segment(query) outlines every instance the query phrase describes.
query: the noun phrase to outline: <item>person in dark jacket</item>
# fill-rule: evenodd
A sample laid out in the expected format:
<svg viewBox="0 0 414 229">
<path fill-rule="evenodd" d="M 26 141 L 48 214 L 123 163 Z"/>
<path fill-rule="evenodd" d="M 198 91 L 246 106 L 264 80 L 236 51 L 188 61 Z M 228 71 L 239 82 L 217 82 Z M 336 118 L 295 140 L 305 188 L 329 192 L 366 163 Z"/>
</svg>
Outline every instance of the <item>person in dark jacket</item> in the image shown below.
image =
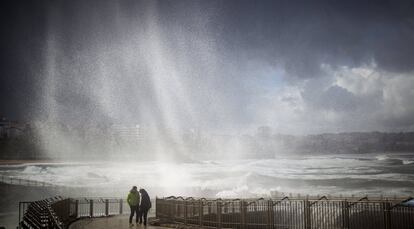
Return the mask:
<svg viewBox="0 0 414 229">
<path fill-rule="evenodd" d="M 149 210 L 151 207 L 151 203 L 150 198 L 148 194 L 145 189 L 140 189 L 139 191 L 141 194 L 141 201 L 139 215 L 139 221 L 140 225 L 142 222 L 142 218 L 143 218 L 144 226 L 146 226 L 147 222 L 147 214 Z"/>
</svg>

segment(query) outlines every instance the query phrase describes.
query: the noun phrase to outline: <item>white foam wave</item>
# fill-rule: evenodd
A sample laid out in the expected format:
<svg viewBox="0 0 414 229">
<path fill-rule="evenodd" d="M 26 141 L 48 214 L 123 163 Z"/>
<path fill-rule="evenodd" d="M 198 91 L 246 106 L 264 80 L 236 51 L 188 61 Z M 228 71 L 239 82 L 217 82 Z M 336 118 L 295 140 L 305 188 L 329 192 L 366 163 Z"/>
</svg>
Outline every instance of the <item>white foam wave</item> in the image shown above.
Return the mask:
<svg viewBox="0 0 414 229">
<path fill-rule="evenodd" d="M 355 179 L 359 182 L 366 180 L 377 180 L 378 183 L 400 181 L 402 186 L 405 181 L 414 180 L 414 175 L 400 174 L 397 169 L 403 164 L 410 166 L 414 163 L 412 157 L 407 156 L 401 157 L 401 163 L 389 164 L 385 167 L 382 160 L 389 157 L 380 157 L 381 160 L 375 159 L 375 155 L 363 155 L 371 160 L 360 160 L 346 156 L 309 157 L 300 159 L 291 159 L 287 158 L 262 160 L 214 161 L 186 163 L 153 162 L 99 163 L 87 164 L 83 163 L 39 165 L 29 165 L 17 168 L 0 167 L 0 175 L 4 174 L 18 178 L 34 180 L 68 186 L 85 187 L 100 187 L 105 188 L 110 187 L 119 188 L 136 184 L 143 187 L 156 187 L 178 192 L 182 189 L 215 190 L 218 197 L 267 195 L 273 190 L 284 192 L 311 192 L 317 190 L 325 190 L 335 192 L 347 188 L 345 183 Z M 318 188 L 311 187 L 314 181 L 318 183 Z"/>
<path fill-rule="evenodd" d="M 45 171 L 46 170 L 42 167 L 38 166 L 31 166 L 33 165 L 25 167 L 24 168 L 22 172 L 24 174 L 35 174 L 44 173 Z"/>
<path fill-rule="evenodd" d="M 414 162 L 413 160 L 402 160 L 402 163 L 405 165 L 413 164 Z"/>
<path fill-rule="evenodd" d="M 227 190 L 223 190 L 217 193 L 216 196 L 218 198 L 230 198 L 251 197 L 256 196 L 259 197 L 270 197 L 273 192 L 277 192 L 282 188 L 278 187 L 269 189 L 261 188 L 252 188 L 247 185 L 242 185 L 244 186 L 238 186 L 234 188 Z"/>
<path fill-rule="evenodd" d="M 386 155 L 380 155 L 376 156 L 376 159 L 380 161 L 383 161 L 388 159 L 390 158 Z"/>
</svg>

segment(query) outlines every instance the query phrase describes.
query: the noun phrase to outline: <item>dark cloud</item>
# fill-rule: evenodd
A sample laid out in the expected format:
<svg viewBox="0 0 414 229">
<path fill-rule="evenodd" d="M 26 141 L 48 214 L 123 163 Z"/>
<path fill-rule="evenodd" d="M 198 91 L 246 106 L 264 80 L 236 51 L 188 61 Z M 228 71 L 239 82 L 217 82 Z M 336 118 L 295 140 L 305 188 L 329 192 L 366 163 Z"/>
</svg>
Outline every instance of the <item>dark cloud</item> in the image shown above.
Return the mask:
<svg viewBox="0 0 414 229">
<path fill-rule="evenodd" d="M 304 99 L 308 102 L 309 105 L 312 105 L 321 110 L 332 110 L 338 112 L 350 112 L 354 111 L 357 105 L 358 101 L 357 97 L 355 95 L 344 88 L 334 85 L 323 91 L 318 91 L 312 94 L 309 94 L 309 91 L 305 91 L 302 95 Z"/>
<path fill-rule="evenodd" d="M 0 12 L 0 72 L 0 114 L 14 118 L 28 120 L 32 116 L 28 113 L 33 104 L 33 102 L 36 98 L 36 81 L 35 76 L 42 64 L 39 60 L 42 56 L 42 52 L 41 48 L 45 38 L 45 10 L 43 4 L 37 4 L 37 1 L 6 1 L 1 3 Z"/>
<path fill-rule="evenodd" d="M 217 26 L 223 39 L 227 41 L 224 46 L 234 52 L 236 56 L 244 56 L 248 58 L 259 58 L 272 64 L 277 63 L 285 67 L 292 75 L 307 78 L 321 75 L 320 66 L 322 62 L 334 66 L 338 65 L 357 66 L 373 61 L 377 62 L 380 68 L 391 71 L 400 72 L 412 71 L 414 67 L 413 57 L 414 31 L 413 27 L 414 17 L 414 3 L 410 1 L 289 1 L 259 1 L 252 5 L 250 1 L 225 1 L 224 12 L 219 19 L 224 23 Z"/>
<path fill-rule="evenodd" d="M 186 1 L 46 1 L 10 2 L 1 7 L 1 44 L 0 113 L 19 118 L 47 119 L 53 116 L 83 125 L 83 120 L 108 122 L 154 120 L 161 125 L 170 122 L 186 122 L 190 124 L 220 128 L 226 125 L 234 128 L 271 123 L 272 118 L 286 119 L 298 115 L 295 125 L 307 126 L 317 122 L 309 121 L 306 115 L 324 118 L 317 112 L 331 111 L 364 121 L 369 109 L 373 110 L 375 122 L 365 129 L 411 123 L 411 109 L 402 109 L 399 114 L 390 114 L 387 104 L 394 98 L 401 102 L 400 107 L 408 105 L 412 95 L 403 88 L 399 93 L 392 90 L 411 83 L 411 74 L 414 70 L 414 4 L 410 1 L 247 1 L 236 0 L 216 1 Z M 395 77 L 395 81 L 387 82 L 392 86 L 363 83 L 378 88 L 376 92 L 368 95 L 350 85 L 338 85 L 336 75 L 346 65 L 348 69 L 343 74 L 351 74 L 353 68 L 368 67 L 385 74 L 376 81 Z M 407 75 L 404 79 L 394 74 Z M 364 83 L 366 78 L 357 76 Z M 362 126 L 357 123 L 349 128 Z"/>
</svg>

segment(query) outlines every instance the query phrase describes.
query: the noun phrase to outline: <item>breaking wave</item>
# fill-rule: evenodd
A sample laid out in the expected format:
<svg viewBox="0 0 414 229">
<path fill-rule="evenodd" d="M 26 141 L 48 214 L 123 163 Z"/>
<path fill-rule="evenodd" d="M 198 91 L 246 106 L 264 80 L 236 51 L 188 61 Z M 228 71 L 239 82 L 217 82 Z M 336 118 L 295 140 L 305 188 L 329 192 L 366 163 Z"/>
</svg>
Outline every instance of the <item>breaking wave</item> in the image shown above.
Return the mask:
<svg viewBox="0 0 414 229">
<path fill-rule="evenodd" d="M 413 195 L 414 185 L 414 155 L 408 154 L 395 155 L 397 154 L 377 155 L 364 154 L 360 155 L 334 155 L 310 156 L 299 158 L 254 159 L 246 160 L 189 162 L 183 163 L 156 162 L 115 162 L 101 163 L 41 164 L 37 165 L 31 164 L 15 167 L 5 166 L 0 167 L 0 175 L 11 176 L 24 179 L 29 179 L 73 187 L 96 187 L 102 189 L 112 189 L 127 190 L 134 184 L 151 189 L 154 194 L 165 195 L 170 194 L 175 195 L 183 193 L 191 196 L 195 191 L 207 193 L 213 197 L 232 197 L 267 196 L 274 192 L 319 194 L 382 193 L 387 192 Z"/>
</svg>

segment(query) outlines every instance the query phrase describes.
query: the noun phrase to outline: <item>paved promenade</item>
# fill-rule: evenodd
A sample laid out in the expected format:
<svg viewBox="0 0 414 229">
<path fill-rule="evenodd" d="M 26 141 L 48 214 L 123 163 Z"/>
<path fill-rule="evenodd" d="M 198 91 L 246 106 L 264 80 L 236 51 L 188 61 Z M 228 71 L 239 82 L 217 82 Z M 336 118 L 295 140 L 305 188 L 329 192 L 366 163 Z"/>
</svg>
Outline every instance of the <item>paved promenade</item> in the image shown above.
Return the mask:
<svg viewBox="0 0 414 229">
<path fill-rule="evenodd" d="M 126 215 L 121 215 L 123 216 L 106 217 L 102 218 L 83 219 L 76 222 L 72 223 L 69 229 L 84 229 L 88 228 L 93 229 L 106 229 L 111 228 L 128 229 L 132 228 L 133 229 L 167 229 L 167 227 L 163 227 L 151 226 L 147 225 L 145 228 L 143 225 L 136 226 L 134 222 L 134 227 L 129 227 L 128 218 L 130 217 Z M 135 216 L 134 219 L 135 221 Z"/>
</svg>

